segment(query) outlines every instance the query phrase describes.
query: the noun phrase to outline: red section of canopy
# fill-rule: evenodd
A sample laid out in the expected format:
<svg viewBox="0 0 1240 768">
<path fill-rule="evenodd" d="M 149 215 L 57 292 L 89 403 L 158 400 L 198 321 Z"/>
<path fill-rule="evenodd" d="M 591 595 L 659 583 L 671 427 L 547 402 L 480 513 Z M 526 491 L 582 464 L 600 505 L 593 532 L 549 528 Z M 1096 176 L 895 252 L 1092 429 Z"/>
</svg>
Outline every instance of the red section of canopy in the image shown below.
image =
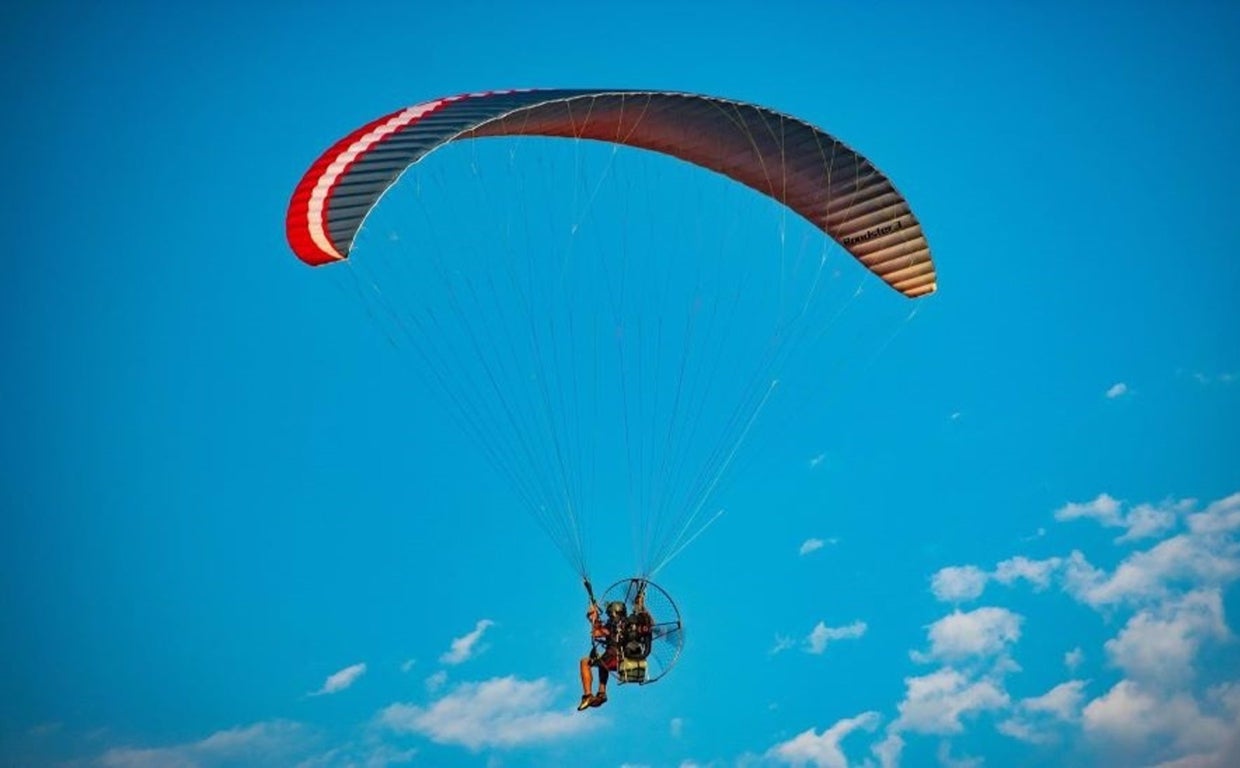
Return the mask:
<svg viewBox="0 0 1240 768">
<path fill-rule="evenodd" d="M 310 235 L 309 208 L 311 193 L 330 165 L 369 132 L 398 115 L 399 111 L 379 118 L 357 129 L 334 144 L 310 167 L 294 190 L 286 217 L 286 236 L 293 251 L 301 260 L 313 266 L 323 265 L 344 259 L 347 255 L 323 250 Z M 329 187 L 326 199 L 330 201 L 333 189 Z M 336 183 L 345 176 L 342 172 Z"/>
</svg>

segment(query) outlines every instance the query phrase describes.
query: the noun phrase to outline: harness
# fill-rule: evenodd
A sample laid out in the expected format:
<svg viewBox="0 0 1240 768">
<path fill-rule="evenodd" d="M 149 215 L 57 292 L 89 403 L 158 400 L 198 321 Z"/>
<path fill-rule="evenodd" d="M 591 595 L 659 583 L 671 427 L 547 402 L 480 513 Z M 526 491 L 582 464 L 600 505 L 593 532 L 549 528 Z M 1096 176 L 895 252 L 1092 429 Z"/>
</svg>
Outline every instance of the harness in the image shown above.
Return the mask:
<svg viewBox="0 0 1240 768">
<path fill-rule="evenodd" d="M 613 669 L 621 683 L 644 683 L 647 677 L 648 665 L 647 658 L 652 650 L 653 638 L 653 622 L 648 612 L 640 611 L 632 616 L 621 619 L 615 623 L 613 633 L 608 639 L 608 649 L 614 649 L 616 665 Z"/>
</svg>

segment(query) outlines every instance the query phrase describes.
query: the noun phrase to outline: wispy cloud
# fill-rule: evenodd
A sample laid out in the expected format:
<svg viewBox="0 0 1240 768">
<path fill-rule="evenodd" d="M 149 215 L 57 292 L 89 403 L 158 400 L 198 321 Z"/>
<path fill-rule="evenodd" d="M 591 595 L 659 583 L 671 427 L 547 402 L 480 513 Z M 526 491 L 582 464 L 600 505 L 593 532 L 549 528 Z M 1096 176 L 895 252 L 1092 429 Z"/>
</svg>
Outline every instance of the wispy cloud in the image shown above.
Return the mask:
<svg viewBox="0 0 1240 768">
<path fill-rule="evenodd" d="M 1118 382 L 1106 390 L 1105 395 L 1107 398 L 1112 399 L 1118 398 L 1126 394 L 1129 390 L 1127 385 L 1122 382 Z"/>
<path fill-rule="evenodd" d="M 999 731 L 1013 738 L 1030 743 L 1048 743 L 1056 738 L 1058 728 L 1063 724 L 1078 721 L 1084 699 L 1085 681 L 1073 680 L 1057 685 L 1042 695 L 1023 699 L 1014 705 L 1012 715 L 997 725 Z"/>
<path fill-rule="evenodd" d="M 775 655 L 787 650 L 796 647 L 797 643 L 795 638 L 782 635 L 776 635 L 775 642 L 769 653 Z"/>
<path fill-rule="evenodd" d="M 800 645 L 807 654 L 822 654 L 826 649 L 828 644 L 835 641 L 847 639 L 854 639 L 862 637 L 868 629 L 866 622 L 858 620 L 847 625 L 839 627 L 830 627 L 820 620 L 805 638 L 799 641 L 792 637 L 781 635 L 776 635 L 775 643 L 769 652 L 771 656 L 796 647 Z"/>
<path fill-rule="evenodd" d="M 815 456 L 809 460 L 808 464 L 811 469 L 816 468 L 824 462 L 827 457 L 826 453 L 820 453 Z"/>
<path fill-rule="evenodd" d="M 884 738 L 871 747 L 872 752 L 878 760 L 881 768 L 895 768 L 899 766 L 900 759 L 905 743 L 904 739 L 900 736 L 898 729 L 889 727 Z"/>
<path fill-rule="evenodd" d="M 1062 564 L 1062 558 L 1054 557 L 1038 560 L 1033 560 L 1023 556 L 1017 556 L 998 563 L 992 575 L 995 581 L 1005 585 L 1010 585 L 1018 581 L 1024 581 L 1031 585 L 1035 591 L 1040 591 L 1049 587 L 1055 574 Z"/>
<path fill-rule="evenodd" d="M 419 751 L 415 748 L 398 747 L 378 741 L 372 736 L 340 746 L 334 747 L 297 763 L 294 768 L 387 768 L 391 766 L 411 763 Z"/>
<path fill-rule="evenodd" d="M 1084 695 L 1083 690 L 1085 682 L 1080 680 L 1071 680 L 1057 685 L 1042 695 L 1021 700 L 1019 704 L 1022 709 L 1028 712 L 1046 713 L 1057 719 L 1066 721 L 1076 719 L 1079 714 Z"/>
<path fill-rule="evenodd" d="M 277 720 L 219 731 L 203 739 L 171 746 L 151 748 L 117 747 L 107 750 L 98 760 L 106 768 L 210 768 L 241 764 L 258 767 L 291 765 L 307 752 L 313 740 L 306 728 L 299 723 Z"/>
<path fill-rule="evenodd" d="M 1121 525 L 1120 502 L 1106 493 L 1100 493 L 1096 498 L 1088 502 L 1070 502 L 1054 512 L 1055 520 L 1064 521 L 1080 519 L 1092 519 L 1105 526 L 1116 526 Z"/>
<path fill-rule="evenodd" d="M 964 755 L 959 756 L 952 754 L 952 743 L 947 740 L 941 740 L 935 754 L 940 768 L 981 768 L 984 763 L 983 758 Z"/>
<path fill-rule="evenodd" d="M 829 642 L 845 639 L 854 639 L 862 637 L 868 628 L 866 622 L 858 620 L 841 627 L 829 627 L 823 622 L 819 621 L 806 639 L 806 652 L 813 654 L 820 654 L 824 652 Z"/>
<path fill-rule="evenodd" d="M 1225 372 L 1211 375 L 1200 372 L 1193 373 L 1194 380 L 1203 385 L 1221 384 L 1226 385 L 1231 384 L 1237 381 L 1239 377 L 1235 374 L 1230 372 Z"/>
<path fill-rule="evenodd" d="M 669 733 L 674 738 L 679 738 L 682 736 L 684 723 L 683 718 L 675 717 L 670 720 L 669 727 Z"/>
<path fill-rule="evenodd" d="M 476 624 L 474 630 L 461 637 L 456 638 L 451 642 L 450 649 L 440 657 L 440 662 L 451 665 L 458 665 L 468 660 L 483 649 L 478 645 L 486 630 L 496 624 L 491 619 L 481 619 Z"/>
<path fill-rule="evenodd" d="M 820 549 L 827 545 L 834 545 L 838 543 L 838 539 L 833 537 L 828 539 L 813 538 L 809 538 L 802 543 L 798 551 L 800 555 L 804 556 Z"/>
<path fill-rule="evenodd" d="M 878 726 L 881 718 L 877 712 L 867 711 L 855 717 L 840 720 L 820 733 L 811 728 L 786 741 L 771 747 L 766 754 L 768 758 L 795 766 L 813 765 L 819 768 L 846 768 L 851 765 L 841 745 L 841 740 L 857 730 L 872 731 Z"/>
<path fill-rule="evenodd" d="M 1082 664 L 1084 657 L 1084 653 L 1078 645 L 1064 654 L 1064 665 L 1070 671 L 1074 671 Z"/>
<path fill-rule="evenodd" d="M 1227 497 L 1218 500 L 1207 506 L 1205 510 L 1199 513 L 1189 515 L 1187 519 L 1188 529 L 1192 534 L 1200 536 L 1223 535 L 1240 533 L 1240 491 Z"/>
<path fill-rule="evenodd" d="M 406 660 L 400 665 L 400 669 L 402 673 L 408 673 L 415 667 L 416 663 L 416 659 L 411 658 Z"/>
<path fill-rule="evenodd" d="M 1176 500 L 1170 499 L 1157 504 L 1140 504 L 1127 510 L 1123 509 L 1123 503 L 1103 492 L 1092 501 L 1081 503 L 1069 503 L 1054 512 L 1055 519 L 1061 522 L 1082 519 L 1091 519 L 1106 527 L 1124 528 L 1124 533 L 1115 540 L 1120 543 L 1159 536 L 1173 528 L 1182 516 L 1191 511 L 1195 504 L 1193 499 Z"/>
<path fill-rule="evenodd" d="M 425 678 L 424 682 L 427 690 L 432 693 L 436 692 L 444 686 L 448 679 L 448 673 L 444 670 L 439 670 Z"/>
<path fill-rule="evenodd" d="M 605 721 L 593 713 L 589 716 L 551 708 L 557 691 L 546 679 L 527 681 L 509 676 L 478 683 L 466 683 L 458 686 L 450 693 L 426 707 L 400 703 L 388 706 L 379 715 L 379 723 L 397 732 L 420 734 L 437 743 L 461 745 L 475 752 L 484 748 L 509 748 L 533 744 L 553 742 L 587 733 L 601 727 Z"/>
<path fill-rule="evenodd" d="M 321 688 L 309 695 L 315 696 L 336 693 L 348 688 L 366 672 L 367 667 L 366 663 L 358 663 L 340 670 L 327 677 Z"/>
</svg>

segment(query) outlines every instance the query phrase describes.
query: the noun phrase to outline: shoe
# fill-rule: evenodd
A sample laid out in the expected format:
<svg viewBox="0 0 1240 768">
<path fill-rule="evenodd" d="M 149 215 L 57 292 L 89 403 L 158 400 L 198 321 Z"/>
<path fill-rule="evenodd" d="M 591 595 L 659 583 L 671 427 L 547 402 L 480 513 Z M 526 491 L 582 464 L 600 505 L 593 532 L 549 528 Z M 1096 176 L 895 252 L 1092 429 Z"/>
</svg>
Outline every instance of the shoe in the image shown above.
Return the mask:
<svg viewBox="0 0 1240 768">
<path fill-rule="evenodd" d="M 599 693 L 590 699 L 588 706 L 593 707 L 599 707 L 606 703 L 607 699 L 606 693 Z"/>
<path fill-rule="evenodd" d="M 581 699 L 577 708 L 579 712 L 595 705 L 593 703 L 594 697 L 589 694 L 584 694 Z"/>
</svg>

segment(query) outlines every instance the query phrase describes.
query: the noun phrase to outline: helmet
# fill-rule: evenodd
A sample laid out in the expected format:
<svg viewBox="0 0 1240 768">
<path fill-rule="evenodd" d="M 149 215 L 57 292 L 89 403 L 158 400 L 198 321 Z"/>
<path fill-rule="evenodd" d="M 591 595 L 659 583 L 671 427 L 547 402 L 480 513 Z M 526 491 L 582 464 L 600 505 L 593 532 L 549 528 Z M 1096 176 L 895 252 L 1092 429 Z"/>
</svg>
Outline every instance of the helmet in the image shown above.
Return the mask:
<svg viewBox="0 0 1240 768">
<path fill-rule="evenodd" d="M 627 612 L 625 604 L 619 601 L 613 601 L 608 604 L 606 611 L 609 618 L 613 619 L 625 617 Z"/>
</svg>

